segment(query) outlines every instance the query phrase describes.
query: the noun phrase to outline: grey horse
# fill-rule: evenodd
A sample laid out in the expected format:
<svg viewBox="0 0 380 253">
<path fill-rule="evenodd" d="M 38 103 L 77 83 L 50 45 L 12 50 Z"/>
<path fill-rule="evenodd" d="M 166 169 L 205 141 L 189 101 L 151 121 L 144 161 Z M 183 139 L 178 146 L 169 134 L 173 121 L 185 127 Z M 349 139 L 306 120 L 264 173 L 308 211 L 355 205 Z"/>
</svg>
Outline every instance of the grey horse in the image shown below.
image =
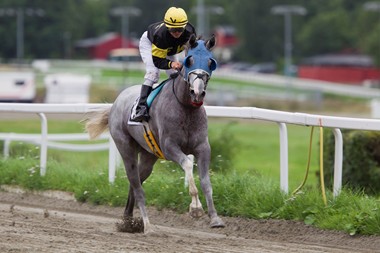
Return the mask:
<svg viewBox="0 0 380 253">
<path fill-rule="evenodd" d="M 150 175 L 154 165 L 158 158 L 155 152 L 151 150 L 144 137 L 144 128 L 148 126 L 165 159 L 175 162 L 180 165 L 185 172 L 185 176 L 189 184 L 189 193 L 193 199 L 190 205 L 190 216 L 199 217 L 204 213 L 198 194 L 193 175 L 193 161 L 187 156 L 190 154 L 194 155 L 197 164 L 201 187 L 206 199 L 211 227 L 225 227 L 224 223 L 218 215 L 214 205 L 212 194 L 212 188 L 209 175 L 209 167 L 211 150 L 208 139 L 208 130 L 207 117 L 203 103 L 206 92 L 207 84 L 211 76 L 212 71 L 216 68 L 216 62 L 212 57 L 211 49 L 216 45 L 214 36 L 205 41 L 192 36 L 186 46 L 184 66 L 177 77 L 172 77 L 153 101 L 149 112 L 151 117 L 148 123 L 140 125 L 132 125 L 128 123 L 132 107 L 139 94 L 140 86 L 136 85 L 126 89 L 118 96 L 111 108 L 96 112 L 87 118 L 86 129 L 92 139 L 97 137 L 108 128 L 123 160 L 126 172 L 130 185 L 128 198 L 124 213 L 124 218 L 132 218 L 135 202 L 139 206 L 144 227 L 144 233 L 155 231 L 150 223 L 145 204 L 145 196 L 142 184 Z"/>
</svg>

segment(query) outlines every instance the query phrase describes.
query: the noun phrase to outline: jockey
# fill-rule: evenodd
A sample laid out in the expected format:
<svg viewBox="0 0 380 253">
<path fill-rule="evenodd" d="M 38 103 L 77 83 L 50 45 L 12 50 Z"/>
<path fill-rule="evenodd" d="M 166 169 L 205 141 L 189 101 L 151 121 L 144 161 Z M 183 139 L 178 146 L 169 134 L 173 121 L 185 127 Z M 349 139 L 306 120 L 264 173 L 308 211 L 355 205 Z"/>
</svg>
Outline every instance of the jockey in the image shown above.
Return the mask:
<svg viewBox="0 0 380 253">
<path fill-rule="evenodd" d="M 131 116 L 131 121 L 140 122 L 149 120 L 147 101 L 148 96 L 152 90 L 153 84 L 157 83 L 159 79 L 159 69 L 167 70 L 168 75 L 182 68 L 182 64 L 178 59 L 178 54 L 182 52 L 186 43 L 192 34 L 196 34 L 195 29 L 188 21 L 186 12 L 181 8 L 171 7 L 165 12 L 164 20 L 153 24 L 149 25 L 147 31 L 144 32 L 140 39 L 139 48 L 142 59 L 146 67 L 146 73 L 144 77 L 144 82 L 141 88 L 140 96 L 138 104 L 136 108 L 136 113 Z"/>
</svg>

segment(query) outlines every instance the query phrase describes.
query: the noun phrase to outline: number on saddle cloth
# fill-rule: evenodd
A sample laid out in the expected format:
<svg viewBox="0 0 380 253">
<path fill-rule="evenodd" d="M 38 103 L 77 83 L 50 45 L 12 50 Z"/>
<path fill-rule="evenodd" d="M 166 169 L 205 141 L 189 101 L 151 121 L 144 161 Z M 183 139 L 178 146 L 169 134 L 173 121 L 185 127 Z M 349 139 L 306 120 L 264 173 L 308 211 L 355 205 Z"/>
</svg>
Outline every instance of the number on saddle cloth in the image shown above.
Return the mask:
<svg viewBox="0 0 380 253">
<path fill-rule="evenodd" d="M 170 81 L 172 79 L 170 78 L 168 79 L 167 79 L 161 82 L 157 87 L 152 90 L 147 99 L 147 104 L 149 109 L 150 108 L 152 103 L 153 103 L 153 101 L 160 92 L 164 85 Z"/>
</svg>

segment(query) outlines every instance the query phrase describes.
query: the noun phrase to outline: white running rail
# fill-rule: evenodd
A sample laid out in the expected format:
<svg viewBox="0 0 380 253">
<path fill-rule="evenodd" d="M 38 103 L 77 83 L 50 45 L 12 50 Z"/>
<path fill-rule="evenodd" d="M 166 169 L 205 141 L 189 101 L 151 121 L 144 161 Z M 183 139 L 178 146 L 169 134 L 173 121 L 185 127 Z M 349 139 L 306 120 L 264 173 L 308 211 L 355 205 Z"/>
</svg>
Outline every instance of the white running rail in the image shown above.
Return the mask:
<svg viewBox="0 0 380 253">
<path fill-rule="evenodd" d="M 89 140 L 88 134 L 84 133 L 74 133 L 70 134 L 48 134 L 47 139 L 47 145 L 49 148 L 62 150 L 83 152 L 98 151 L 104 150 L 108 150 L 109 146 L 108 142 L 109 134 L 104 134 L 99 137 L 100 140 L 107 140 L 107 143 L 91 144 L 75 144 L 59 142 L 57 141 L 84 141 Z M 9 157 L 9 149 L 11 141 L 21 141 L 30 143 L 38 145 L 41 145 L 41 134 L 30 134 L 8 133 L 0 133 L 0 140 L 4 140 L 3 156 L 5 158 Z"/>
<path fill-rule="evenodd" d="M 228 107 L 206 106 L 206 111 L 209 117 L 239 118 L 252 119 L 275 122 L 279 125 L 280 139 L 280 187 L 284 192 L 288 192 L 288 143 L 287 128 L 286 124 L 291 124 L 307 126 L 312 126 L 332 128 L 335 136 L 335 152 L 334 175 L 334 184 L 333 188 L 334 196 L 338 195 L 341 189 L 342 183 L 343 142 L 342 135 L 340 129 L 347 129 L 370 130 L 380 131 L 380 120 L 374 119 L 369 119 L 315 115 L 303 113 L 295 113 L 271 110 L 252 107 Z M 68 114 L 82 114 L 103 109 L 112 106 L 112 104 L 16 104 L 0 103 L 0 112 L 27 113 L 35 113 L 39 115 L 41 119 L 41 131 L 40 142 L 41 148 L 40 163 L 41 175 L 46 174 L 46 159 L 48 143 L 47 122 L 45 114 L 53 113 Z M 111 138 L 109 138 L 110 142 L 109 151 L 109 181 L 114 183 L 116 166 L 117 150 Z"/>
</svg>

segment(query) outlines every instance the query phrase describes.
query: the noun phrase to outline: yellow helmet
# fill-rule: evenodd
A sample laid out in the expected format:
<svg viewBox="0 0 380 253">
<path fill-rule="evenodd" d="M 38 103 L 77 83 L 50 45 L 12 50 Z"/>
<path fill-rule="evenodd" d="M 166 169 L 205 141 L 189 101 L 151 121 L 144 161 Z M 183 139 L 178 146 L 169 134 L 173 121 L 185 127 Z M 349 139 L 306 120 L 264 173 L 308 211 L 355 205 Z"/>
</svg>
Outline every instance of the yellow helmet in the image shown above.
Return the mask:
<svg viewBox="0 0 380 253">
<path fill-rule="evenodd" d="M 170 7 L 165 14 L 164 21 L 166 27 L 171 28 L 184 28 L 188 22 L 187 15 L 185 11 L 181 8 L 174 7 Z"/>
</svg>

